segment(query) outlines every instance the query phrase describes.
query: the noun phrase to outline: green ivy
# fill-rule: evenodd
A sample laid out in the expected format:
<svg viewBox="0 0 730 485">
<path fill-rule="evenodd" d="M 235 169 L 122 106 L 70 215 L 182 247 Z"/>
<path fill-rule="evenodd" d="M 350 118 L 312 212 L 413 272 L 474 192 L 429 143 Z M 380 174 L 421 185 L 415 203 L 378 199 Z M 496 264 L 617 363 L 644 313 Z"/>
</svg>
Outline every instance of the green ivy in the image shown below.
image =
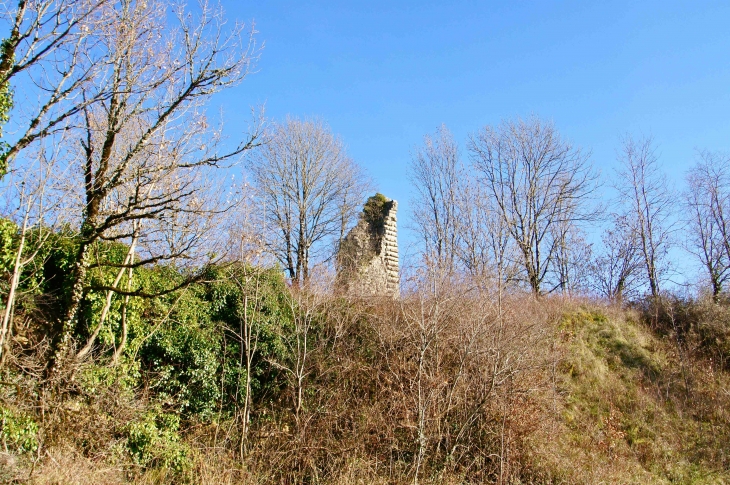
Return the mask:
<svg viewBox="0 0 730 485">
<path fill-rule="evenodd" d="M 373 230 L 379 230 L 383 228 L 386 214 L 392 205 L 392 201 L 391 201 L 381 193 L 377 193 L 373 196 L 369 197 L 364 206 L 363 211 L 363 217 Z"/>
<path fill-rule="evenodd" d="M 112 298 L 110 308 L 98 338 L 98 343 L 109 349 L 118 344 L 121 338 L 122 312 L 125 296 L 114 294 Z M 86 325 L 78 330 L 78 337 L 86 338 L 92 331 L 98 327 L 102 309 L 106 305 L 107 291 L 88 291 L 84 299 L 82 320 Z M 126 257 L 129 248 L 126 244 L 114 243 L 97 243 L 91 248 L 92 259 L 113 264 L 121 264 Z M 118 274 L 120 268 L 112 267 L 97 267 L 89 270 L 87 277 L 87 286 L 112 286 Z M 127 320 L 128 328 L 138 328 L 145 303 L 141 298 L 132 297 L 127 304 Z M 134 271 L 133 276 L 134 287 L 138 286 L 143 280 L 138 269 Z M 127 285 L 128 277 L 126 271 L 118 286 L 123 288 Z"/>
<path fill-rule="evenodd" d="M 214 319 L 220 323 L 225 334 L 229 339 L 225 354 L 224 365 L 224 380 L 229 403 L 235 405 L 237 393 L 245 387 L 246 369 L 241 360 L 241 344 L 237 337 L 241 332 L 241 326 L 247 316 L 254 333 L 258 335 L 257 350 L 254 356 L 251 378 L 251 383 L 254 400 L 279 392 L 283 382 L 278 369 L 273 368 L 269 362 L 285 360 L 287 349 L 284 340 L 285 335 L 291 333 L 292 317 L 287 301 L 288 290 L 281 272 L 276 269 L 264 270 L 243 265 L 234 265 L 226 268 L 217 268 L 212 271 L 213 283 L 209 283 L 209 296 L 212 306 Z"/>
<path fill-rule="evenodd" d="M 39 445 L 37 435 L 39 427 L 35 421 L 29 416 L 21 413 L 17 413 L 0 406 L 0 436 L 3 442 L 3 446 L 7 447 L 18 453 L 31 453 L 37 450 Z"/>
<path fill-rule="evenodd" d="M 14 105 L 13 96 L 13 92 L 9 82 L 0 83 L 0 139 L 3 135 L 2 127 L 10 120 L 10 113 Z M 3 64 L 6 69 L 14 64 L 15 58 L 10 39 L 5 39 L 0 46 L 0 55 L 4 61 Z M 8 169 L 8 154 L 10 146 L 6 141 L 0 141 L 0 179 L 6 174 Z"/>
<path fill-rule="evenodd" d="M 130 423 L 125 429 L 127 449 L 134 461 L 143 468 L 168 468 L 182 475 L 192 467 L 189 457 L 189 449 L 180 439 L 179 431 L 180 419 L 176 415 L 162 412 L 158 409 L 152 409 L 145 414 L 141 420 Z"/>
<path fill-rule="evenodd" d="M 205 283 L 197 283 L 180 292 L 149 301 L 141 321 L 160 322 L 155 331 L 141 342 L 138 354 L 142 368 L 148 370 L 149 388 L 156 392 L 158 399 L 171 409 L 176 409 L 185 417 L 211 419 L 218 412 L 232 413 L 240 402 L 246 376 L 246 369 L 241 359 L 240 329 L 244 316 L 248 316 L 258 336 L 258 343 L 251 376 L 254 397 L 277 393 L 283 383 L 279 371 L 270 365 L 271 360 L 282 361 L 287 348 L 281 336 L 289 332 L 291 317 L 285 298 L 288 290 L 280 272 L 274 269 L 266 270 L 238 265 L 210 268 L 205 275 Z"/>
<path fill-rule="evenodd" d="M 14 264 L 16 252 L 16 237 L 18 230 L 17 224 L 8 219 L 0 218 L 0 271 L 4 274 L 8 274 L 12 272 Z"/>
</svg>

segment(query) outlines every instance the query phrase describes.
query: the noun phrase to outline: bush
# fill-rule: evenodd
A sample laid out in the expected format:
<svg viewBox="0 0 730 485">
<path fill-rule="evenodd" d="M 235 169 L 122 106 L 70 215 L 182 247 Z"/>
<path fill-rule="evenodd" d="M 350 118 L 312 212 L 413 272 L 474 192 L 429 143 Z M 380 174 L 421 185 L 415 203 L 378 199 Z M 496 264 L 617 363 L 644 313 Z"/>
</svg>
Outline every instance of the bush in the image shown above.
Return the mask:
<svg viewBox="0 0 730 485">
<path fill-rule="evenodd" d="M 207 282 L 195 284 L 178 295 L 157 299 L 151 302 L 145 317 L 149 320 L 163 320 L 152 336 L 142 343 L 139 354 L 143 368 L 149 371 L 150 387 L 165 404 L 180 411 L 185 418 L 196 416 L 203 419 L 210 419 L 214 413 L 222 411 L 229 414 L 235 411 L 246 371 L 242 361 L 243 344 L 241 339 L 243 319 L 248 318 L 256 337 L 257 348 L 252 367 L 252 387 L 257 396 L 277 393 L 283 382 L 279 371 L 270 364 L 272 360 L 283 360 L 286 349 L 284 338 L 291 321 L 290 309 L 286 303 L 287 288 L 280 272 L 233 265 L 229 267 L 213 267 L 205 274 Z"/>
<path fill-rule="evenodd" d="M 684 352 L 688 352 L 697 357 L 711 360 L 713 365 L 726 370 L 730 370 L 730 302 L 726 298 L 715 301 L 709 296 L 696 299 L 668 294 L 657 301 L 645 301 L 640 303 L 640 307 L 644 321 L 662 335 L 673 339 L 682 347 Z"/>
<path fill-rule="evenodd" d="M 369 198 L 364 206 L 362 218 L 369 224 L 372 231 L 378 234 L 383 229 L 386 212 L 390 210 L 392 206 L 392 202 L 382 194 L 378 193 Z"/>
<path fill-rule="evenodd" d="M 159 408 L 152 408 L 140 420 L 129 424 L 126 428 L 126 446 L 135 463 L 144 468 L 164 468 L 172 470 L 181 477 L 190 471 L 191 465 L 189 458 L 189 449 L 182 441 L 178 433 L 180 423 L 179 416 L 172 414 L 161 412 Z"/>
<path fill-rule="evenodd" d="M 169 319 L 163 322 L 154 334 L 143 343 L 140 353 L 142 367 L 146 370 L 150 388 L 165 405 L 180 412 L 184 417 L 197 416 L 204 418 L 210 417 L 217 409 L 220 396 L 220 381 L 218 377 L 220 366 L 220 333 L 210 319 L 209 312 L 200 287 L 188 289 L 179 299 Z"/>
<path fill-rule="evenodd" d="M 5 448 L 21 454 L 35 452 L 39 447 L 38 436 L 39 427 L 32 417 L 23 413 L 19 413 L 4 407 L 0 407 L 0 436 L 2 439 L 2 443 Z"/>
</svg>

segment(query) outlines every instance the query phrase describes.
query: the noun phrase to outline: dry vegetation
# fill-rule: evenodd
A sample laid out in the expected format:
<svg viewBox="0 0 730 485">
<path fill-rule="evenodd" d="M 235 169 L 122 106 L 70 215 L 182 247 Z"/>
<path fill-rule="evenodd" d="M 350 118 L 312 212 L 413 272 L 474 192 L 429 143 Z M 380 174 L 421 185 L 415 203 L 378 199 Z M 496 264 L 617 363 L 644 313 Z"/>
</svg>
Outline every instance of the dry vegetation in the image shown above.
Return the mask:
<svg viewBox="0 0 730 485">
<path fill-rule="evenodd" d="M 33 354 L 17 354 L 3 380 L 2 410 L 27 431 L 27 445 L 3 422 L 3 480 L 30 483 L 496 483 L 723 483 L 730 478 L 730 375 L 728 367 L 728 310 L 724 305 L 673 301 L 658 311 L 624 310 L 594 302 L 526 296 L 510 296 L 500 308 L 493 298 L 455 286 L 436 294 L 421 290 L 399 300 L 353 301 L 337 297 L 299 293 L 295 298 L 300 340 L 282 385 L 263 399 L 254 398 L 249 435 L 244 440 L 234 419 L 224 414 L 180 420 L 178 428 L 158 426 L 161 419 L 180 419 L 165 413 L 165 403 L 152 390 L 122 382 L 135 380 L 129 367 L 102 368 L 94 363 L 81 364 L 72 380 L 61 386 L 39 380 L 33 373 Z"/>
</svg>

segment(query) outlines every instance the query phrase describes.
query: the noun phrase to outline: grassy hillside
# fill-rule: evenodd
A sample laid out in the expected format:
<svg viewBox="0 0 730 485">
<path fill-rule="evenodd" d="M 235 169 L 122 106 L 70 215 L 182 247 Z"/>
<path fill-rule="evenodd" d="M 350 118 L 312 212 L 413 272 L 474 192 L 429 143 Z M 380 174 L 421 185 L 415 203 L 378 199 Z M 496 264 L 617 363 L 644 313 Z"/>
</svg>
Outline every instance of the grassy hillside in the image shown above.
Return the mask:
<svg viewBox="0 0 730 485">
<path fill-rule="evenodd" d="M 694 330 L 681 335 L 648 326 L 638 312 L 610 310 L 588 306 L 566 314 L 559 327 L 565 352 L 559 373 L 560 419 L 554 439 L 539 443 L 538 449 L 543 450 L 545 459 L 540 461 L 548 469 L 554 470 L 553 479 L 570 483 L 728 483 L 730 479 L 730 378 L 727 369 L 707 354 L 708 348 L 703 346 Z M 696 321 L 694 327 L 706 325 L 706 321 Z M 718 318 L 716 311 L 704 317 Z"/>
</svg>

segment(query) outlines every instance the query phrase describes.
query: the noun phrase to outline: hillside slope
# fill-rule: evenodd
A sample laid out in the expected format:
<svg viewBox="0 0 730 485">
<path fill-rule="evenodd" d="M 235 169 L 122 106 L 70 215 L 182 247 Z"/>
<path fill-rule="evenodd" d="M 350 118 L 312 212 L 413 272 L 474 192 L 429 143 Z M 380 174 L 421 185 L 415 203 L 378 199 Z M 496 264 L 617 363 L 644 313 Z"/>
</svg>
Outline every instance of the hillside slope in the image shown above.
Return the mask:
<svg viewBox="0 0 730 485">
<path fill-rule="evenodd" d="M 490 298 L 476 299 L 453 294 L 429 300 L 415 295 L 400 300 L 361 301 L 298 294 L 288 309 L 268 313 L 267 328 L 286 318 L 289 335 L 278 343 L 269 335 L 265 367 L 256 371 L 247 434 L 241 433 L 238 405 L 226 410 L 226 363 L 213 346 L 217 323 L 204 324 L 199 309 L 180 320 L 159 326 L 152 361 L 129 359 L 115 367 L 101 359 L 84 362 L 62 387 L 42 382 L 32 366 L 33 353 L 17 354 L 3 372 L 1 479 L 9 483 L 453 483 L 569 484 L 730 483 L 730 374 L 727 366 L 728 320 L 724 305 L 678 304 L 652 320 L 645 311 L 621 310 L 594 303 L 524 297 L 509 299 L 501 310 Z M 274 286 L 282 295 L 290 290 Z"/>
<path fill-rule="evenodd" d="M 701 342 L 690 332 L 683 334 L 657 332 L 640 323 L 637 312 L 612 311 L 593 307 L 570 312 L 560 325 L 560 338 L 565 348 L 564 358 L 559 367 L 560 421 L 557 433 L 535 446 L 546 453 L 536 461 L 556 471 L 554 479 L 562 477 L 566 483 L 730 483 L 730 374 L 709 356 L 703 355 Z"/>
</svg>

